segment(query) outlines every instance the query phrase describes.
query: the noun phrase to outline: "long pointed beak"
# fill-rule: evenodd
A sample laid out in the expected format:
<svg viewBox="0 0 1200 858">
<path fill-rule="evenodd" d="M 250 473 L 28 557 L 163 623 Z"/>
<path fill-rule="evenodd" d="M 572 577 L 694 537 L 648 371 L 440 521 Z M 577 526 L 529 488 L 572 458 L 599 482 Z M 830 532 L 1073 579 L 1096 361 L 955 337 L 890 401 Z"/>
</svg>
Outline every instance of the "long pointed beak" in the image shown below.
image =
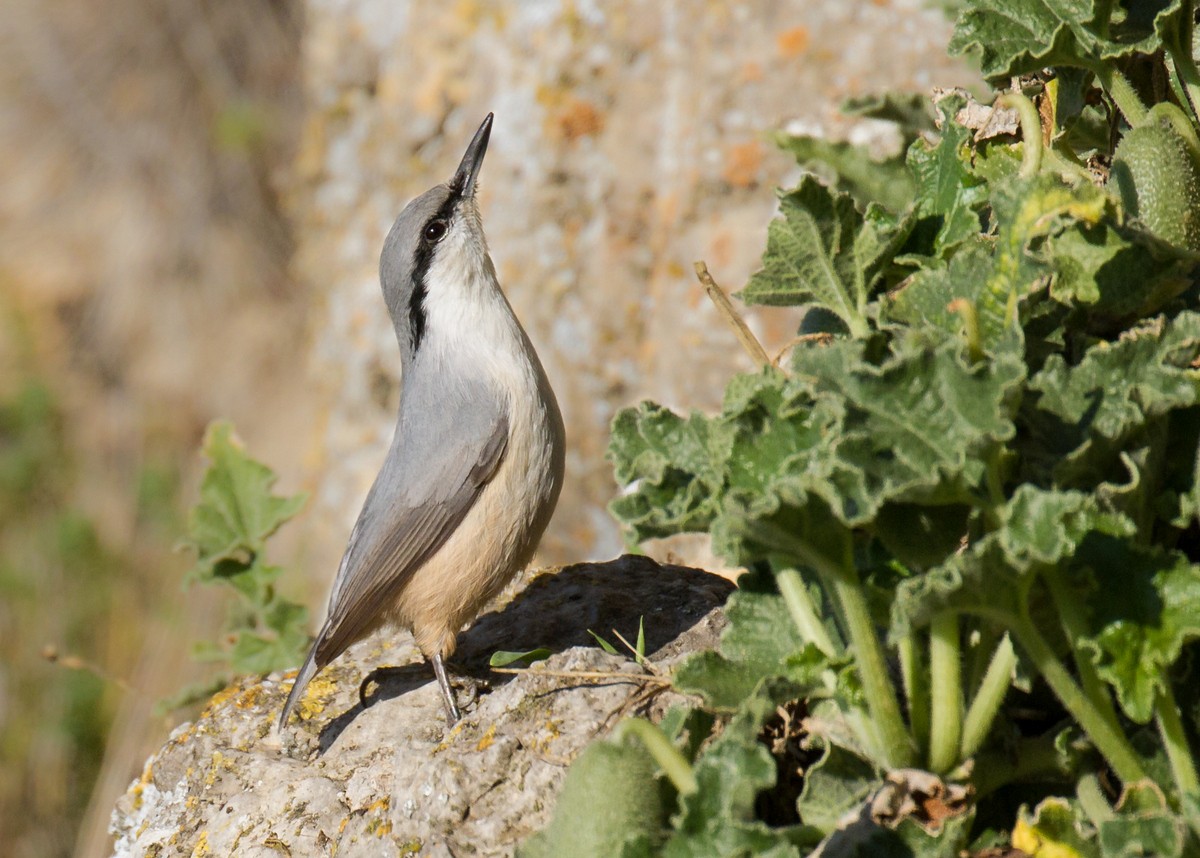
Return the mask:
<svg viewBox="0 0 1200 858">
<path fill-rule="evenodd" d="M 450 184 L 462 196 L 466 197 L 473 196 L 477 177 L 487 148 L 493 121 L 493 114 L 489 113 L 482 123 L 468 147 Z"/>
</svg>

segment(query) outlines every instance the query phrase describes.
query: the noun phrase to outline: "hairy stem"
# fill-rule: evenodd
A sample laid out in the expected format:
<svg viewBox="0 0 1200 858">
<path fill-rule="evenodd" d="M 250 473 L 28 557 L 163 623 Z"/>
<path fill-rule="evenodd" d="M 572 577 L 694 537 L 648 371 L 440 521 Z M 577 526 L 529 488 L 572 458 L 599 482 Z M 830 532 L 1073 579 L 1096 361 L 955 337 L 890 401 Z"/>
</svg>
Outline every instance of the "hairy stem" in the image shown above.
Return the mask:
<svg viewBox="0 0 1200 858">
<path fill-rule="evenodd" d="M 1162 737 L 1175 781 L 1181 795 L 1200 796 L 1200 781 L 1173 691 L 1168 684 L 1157 693 L 1155 704 L 1155 716 L 1159 732 Z"/>
<path fill-rule="evenodd" d="M 1130 125 L 1135 127 L 1144 123 L 1147 115 L 1147 109 L 1126 77 L 1111 64 L 1101 62 L 1089 67 Z"/>
<path fill-rule="evenodd" d="M 841 607 L 852 652 L 862 682 L 870 713 L 877 724 L 887 767 L 892 768 L 908 767 L 914 763 L 915 745 L 903 721 L 895 691 L 888 674 L 884 651 L 871 619 L 865 593 L 851 556 L 844 560 L 840 572 L 832 582 L 834 593 Z"/>
<path fill-rule="evenodd" d="M 686 795 L 697 792 L 698 784 L 691 766 L 683 755 L 657 726 L 645 719 L 635 718 L 622 721 L 614 731 L 614 736 L 619 742 L 631 734 L 640 740 L 680 793 Z"/>
<path fill-rule="evenodd" d="M 962 718 L 961 652 L 958 615 L 946 612 L 933 618 L 930 629 L 931 718 L 929 749 L 929 768 L 936 773 L 946 772 L 957 763 Z"/>
<path fill-rule="evenodd" d="M 821 620 L 804 581 L 798 570 L 794 568 L 784 568 L 776 573 L 776 582 L 791 617 L 802 638 L 816 646 L 825 656 L 832 658 L 838 654 L 838 650 Z"/>
<path fill-rule="evenodd" d="M 988 734 L 1012 681 L 1012 673 L 1016 663 L 1016 655 L 1010 637 L 1006 634 L 999 642 L 964 720 L 960 751 L 961 758 L 966 759 L 975 754 L 982 745 Z"/>
<path fill-rule="evenodd" d="M 1070 591 L 1059 570 L 1051 568 L 1043 570 L 1042 579 L 1046 584 L 1059 615 L 1064 633 L 1069 643 L 1076 668 L 1084 692 L 1095 708 L 1110 725 L 1114 731 L 1119 731 L 1119 721 L 1106 683 L 1101 679 L 1089 654 L 1080 647 L 1080 642 L 1087 634 L 1087 626 L 1078 601 Z"/>
<path fill-rule="evenodd" d="M 921 746 L 919 750 L 924 751 L 927 747 L 925 740 L 930 734 L 930 706 L 928 678 L 920 652 L 915 631 L 901 639 L 897 646 L 911 734 Z"/>
<path fill-rule="evenodd" d="M 1174 70 L 1185 90 L 1194 115 L 1200 116 L 1200 73 L 1192 53 L 1194 12 L 1194 0 L 1184 0 L 1178 19 L 1179 27 L 1165 38 L 1165 48 Z"/>
<path fill-rule="evenodd" d="M 1022 163 L 1019 174 L 1021 178 L 1030 178 L 1038 174 L 1041 168 L 1043 152 L 1043 138 L 1040 117 L 1036 107 L 1028 97 L 1018 91 L 1001 95 L 996 101 L 1000 106 L 1012 108 L 1017 111 L 1021 127 L 1023 143 Z"/>
<path fill-rule="evenodd" d="M 1085 732 L 1121 780 L 1125 783 L 1131 783 L 1147 776 L 1141 761 L 1124 735 L 1093 703 L 1058 659 L 1049 645 L 1026 616 L 1018 619 L 1012 624 L 1011 631 L 1056 696 Z"/>
</svg>

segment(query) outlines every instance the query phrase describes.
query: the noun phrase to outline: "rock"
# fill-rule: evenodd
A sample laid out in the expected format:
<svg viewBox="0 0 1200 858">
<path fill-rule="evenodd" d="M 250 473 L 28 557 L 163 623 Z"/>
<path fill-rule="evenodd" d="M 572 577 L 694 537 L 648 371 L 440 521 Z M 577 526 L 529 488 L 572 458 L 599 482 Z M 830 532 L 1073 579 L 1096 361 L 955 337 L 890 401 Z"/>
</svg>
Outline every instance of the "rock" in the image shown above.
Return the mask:
<svg viewBox="0 0 1200 858">
<path fill-rule="evenodd" d="M 273 729 L 293 674 L 243 679 L 215 696 L 198 719 L 177 729 L 118 803 L 111 821 L 116 856 L 402 856 L 508 856 L 521 840 L 547 823 L 568 764 L 595 736 L 607 732 L 621 716 L 640 710 L 655 717 L 682 697 L 659 686 L 619 677 L 606 681 L 539 675 L 544 671 L 646 673 L 632 660 L 604 652 L 588 632 L 589 628 L 621 648 L 614 630 L 633 643 L 643 617 L 647 652 L 653 664 L 668 668 L 686 653 L 715 646 L 724 621 L 720 608 L 731 588 L 728 581 L 697 569 L 659 565 L 646 557 L 625 556 L 609 563 L 581 564 L 538 575 L 505 606 L 483 616 L 463 634 L 452 667 L 478 686 L 475 694 L 459 690 L 464 719 L 447 729 L 438 689 L 409 634 L 378 633 L 355 646 L 315 678 L 290 726 L 280 735 Z M 495 650 L 524 651 L 547 646 L 556 654 L 519 675 L 495 673 L 487 665 Z"/>
</svg>

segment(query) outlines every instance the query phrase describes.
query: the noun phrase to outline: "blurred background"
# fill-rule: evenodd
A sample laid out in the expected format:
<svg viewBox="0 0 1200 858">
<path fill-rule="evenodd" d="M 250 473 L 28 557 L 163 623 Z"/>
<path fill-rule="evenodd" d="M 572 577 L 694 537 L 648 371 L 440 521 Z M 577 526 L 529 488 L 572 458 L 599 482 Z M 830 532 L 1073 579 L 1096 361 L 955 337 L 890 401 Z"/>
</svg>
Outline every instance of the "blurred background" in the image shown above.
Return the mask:
<svg viewBox="0 0 1200 858">
<path fill-rule="evenodd" d="M 197 449 L 209 420 L 230 418 L 250 452 L 280 474 L 279 492 L 309 491 L 308 507 L 272 543 L 270 559 L 287 567 L 279 588 L 319 612 L 351 524 L 390 439 L 399 386 L 398 358 L 375 274 L 382 237 L 407 198 L 450 176 L 471 134 L 490 109 L 497 117 L 479 194 L 496 268 L 558 391 L 570 435 L 567 484 L 538 560 L 544 564 L 608 558 L 622 551 L 621 537 L 604 508 L 615 489 L 604 453 L 614 410 L 647 397 L 681 408 L 715 409 L 728 376 L 750 365 L 691 275 L 698 258 L 729 291 L 739 288 L 758 264 L 778 187 L 796 180 L 795 164 L 770 144 L 769 133 L 781 127 L 887 145 L 885 128 L 840 117 L 841 100 L 864 93 L 970 83 L 972 73 L 944 56 L 950 28 L 942 8 L 919 0 L 701 2 L 697 0 L 459 0 L 455 2 L 224 0 L 10 0 L 0 23 L 0 844 L 14 858 L 108 855 L 107 820 L 112 804 L 188 710 L 155 715 L 155 703 L 212 672 L 189 658 L 192 644 L 221 634 L 222 596 L 182 586 L 192 558 L 177 551 L 203 466 Z M 797 316 L 777 311 L 747 314 L 770 352 L 786 346 Z M 702 547 L 665 547 L 684 561 L 704 562 Z"/>
</svg>

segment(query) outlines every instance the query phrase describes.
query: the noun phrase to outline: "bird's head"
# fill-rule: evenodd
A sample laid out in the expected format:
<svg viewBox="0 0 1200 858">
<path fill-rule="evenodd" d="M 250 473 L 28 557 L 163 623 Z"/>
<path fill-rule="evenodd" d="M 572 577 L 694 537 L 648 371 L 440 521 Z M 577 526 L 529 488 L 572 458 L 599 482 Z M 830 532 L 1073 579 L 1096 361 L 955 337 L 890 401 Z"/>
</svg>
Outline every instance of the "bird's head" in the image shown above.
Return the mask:
<svg viewBox="0 0 1200 858">
<path fill-rule="evenodd" d="M 429 301 L 471 301 L 470 293 L 479 283 L 494 282 L 494 270 L 490 261 L 475 196 L 478 176 L 487 147 L 494 116 L 489 113 L 472 139 L 454 175 L 448 183 L 438 185 L 411 201 L 397 218 L 386 239 L 380 261 L 380 275 L 383 292 L 405 360 L 415 355 L 428 333 Z"/>
</svg>

